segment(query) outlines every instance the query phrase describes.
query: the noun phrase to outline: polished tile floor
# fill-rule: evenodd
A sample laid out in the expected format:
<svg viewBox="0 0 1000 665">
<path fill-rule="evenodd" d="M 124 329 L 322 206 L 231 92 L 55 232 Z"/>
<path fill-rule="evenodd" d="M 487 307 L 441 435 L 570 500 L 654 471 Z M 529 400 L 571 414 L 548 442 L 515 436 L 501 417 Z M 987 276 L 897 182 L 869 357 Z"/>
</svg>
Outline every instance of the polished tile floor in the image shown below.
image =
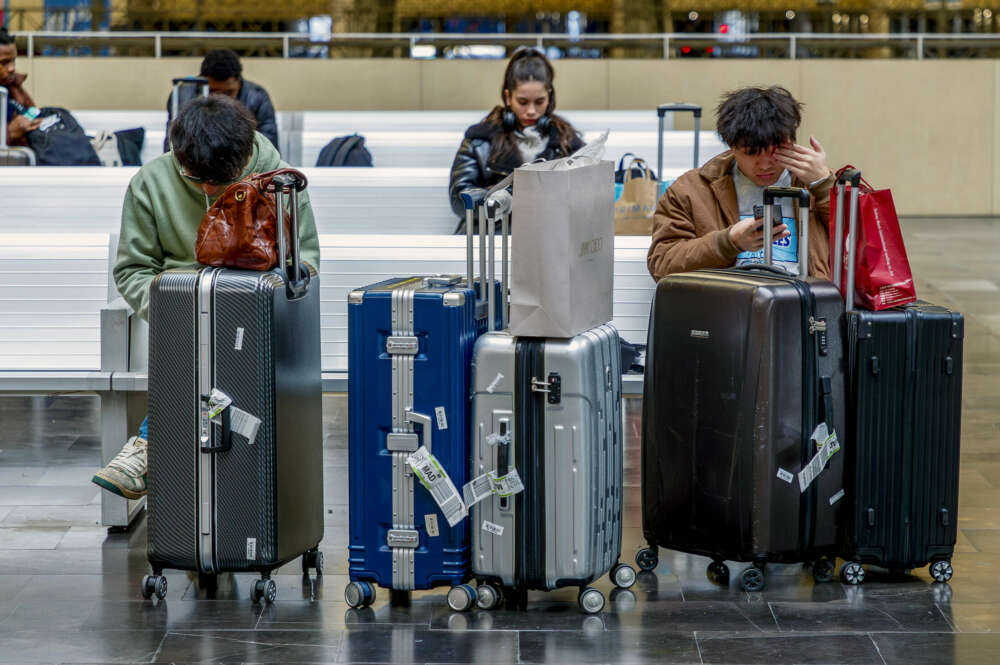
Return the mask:
<svg viewBox="0 0 1000 665">
<path fill-rule="evenodd" d="M 574 591 L 532 595 L 529 611 L 452 614 L 446 609 L 443 591 L 416 594 L 408 607 L 389 606 L 384 589 L 372 609 L 348 610 L 342 599 L 346 581 L 346 398 L 327 395 L 325 406 L 326 575 L 303 579 L 296 561 L 279 572 L 279 600 L 269 607 L 252 606 L 247 597 L 253 576 L 224 576 L 212 598 L 184 573 L 171 573 L 165 602 L 142 601 L 138 584 L 145 571 L 145 521 L 141 518 L 129 533 L 108 535 L 99 525 L 99 490 L 87 481 L 99 458 L 99 401 L 93 396 L 10 396 L 0 401 L 0 663 L 305 663 L 658 663 L 934 665 L 996 663 L 1000 648 L 1000 558 L 1000 262 L 1000 220 L 933 220 L 906 220 L 906 238 L 921 297 L 966 313 L 965 368 L 959 539 L 951 584 L 932 584 L 925 569 L 896 581 L 872 571 L 863 587 L 816 583 L 800 566 L 770 566 L 767 590 L 756 595 L 739 591 L 735 574 L 729 587 L 718 587 L 705 578 L 706 559 L 663 551 L 658 571 L 641 575 L 634 589 L 613 593 L 603 614 L 585 617 L 576 608 Z M 629 560 L 640 545 L 638 479 L 638 401 L 627 402 L 626 508 L 624 558 Z M 598 588 L 610 593 L 613 587 L 603 579 Z"/>
</svg>

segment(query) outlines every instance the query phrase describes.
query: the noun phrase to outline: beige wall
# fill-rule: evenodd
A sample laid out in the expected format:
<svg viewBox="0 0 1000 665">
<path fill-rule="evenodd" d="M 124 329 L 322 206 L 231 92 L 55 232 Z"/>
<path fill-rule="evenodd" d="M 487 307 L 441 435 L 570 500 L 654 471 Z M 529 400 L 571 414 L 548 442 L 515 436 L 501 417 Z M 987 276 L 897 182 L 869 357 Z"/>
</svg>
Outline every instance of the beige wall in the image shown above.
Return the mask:
<svg viewBox="0 0 1000 665">
<path fill-rule="evenodd" d="M 714 127 L 712 110 L 722 92 L 744 85 L 777 83 L 788 87 L 806 106 L 800 142 L 814 133 L 827 150 L 831 166 L 850 162 L 861 167 L 874 186 L 892 188 L 899 212 L 912 215 L 1000 215 L 1000 61 L 806 60 L 566 60 L 557 63 L 558 98 L 561 109 L 648 109 L 663 101 L 697 102 L 706 108 L 705 127 Z M 245 75 L 269 89 L 278 110 L 336 110 L 485 109 L 497 102 L 504 63 L 493 61 L 327 60 L 246 59 Z M 40 104 L 93 109 L 162 109 L 171 77 L 197 72 L 198 59 L 96 58 L 20 58 L 17 66 L 30 75 L 29 87 Z M 690 118 L 681 118 L 677 127 L 690 128 Z"/>
</svg>

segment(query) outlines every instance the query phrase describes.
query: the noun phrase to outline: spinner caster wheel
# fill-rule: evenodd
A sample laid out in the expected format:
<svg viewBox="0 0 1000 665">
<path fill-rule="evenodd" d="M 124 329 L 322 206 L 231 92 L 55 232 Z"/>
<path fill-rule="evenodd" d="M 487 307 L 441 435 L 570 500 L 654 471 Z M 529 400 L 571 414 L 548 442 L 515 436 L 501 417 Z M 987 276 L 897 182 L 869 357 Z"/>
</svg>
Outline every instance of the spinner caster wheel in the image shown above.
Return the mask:
<svg viewBox="0 0 1000 665">
<path fill-rule="evenodd" d="M 949 561 L 941 560 L 933 563 L 930 568 L 930 574 L 935 581 L 942 583 L 947 582 L 953 577 L 953 568 Z"/>
<path fill-rule="evenodd" d="M 834 562 L 828 559 L 818 559 L 813 565 L 813 574 L 814 580 L 818 583 L 825 583 L 831 581 L 835 573 L 835 566 Z"/>
<path fill-rule="evenodd" d="M 458 612 L 464 612 L 470 609 L 476 604 L 477 596 L 477 591 L 471 586 L 467 584 L 461 584 L 451 588 L 447 596 L 447 602 L 451 610 Z"/>
<path fill-rule="evenodd" d="M 848 561 L 842 567 L 840 573 L 840 577 L 843 584 L 850 585 L 859 585 L 863 583 L 866 573 L 864 568 L 860 563 Z"/>
<path fill-rule="evenodd" d="M 499 606 L 503 598 L 501 592 L 491 584 L 487 583 L 482 583 L 478 585 L 476 593 L 476 605 L 483 610 L 491 610 Z"/>
<path fill-rule="evenodd" d="M 605 606 L 605 599 L 602 593 L 593 587 L 588 587 L 581 590 L 578 600 L 578 604 L 583 611 L 589 614 L 595 614 L 600 612 Z"/>
<path fill-rule="evenodd" d="M 713 561 L 707 568 L 706 574 L 711 581 L 717 584 L 723 585 L 727 585 L 729 581 L 730 573 L 728 566 L 722 561 Z"/>
<path fill-rule="evenodd" d="M 636 553 L 635 559 L 636 565 L 643 571 L 652 571 L 658 566 L 658 554 L 656 550 L 651 548 L 645 548 Z"/>
<path fill-rule="evenodd" d="M 349 583 L 345 589 L 345 600 L 349 607 L 353 608 L 366 607 L 370 605 L 374 602 L 376 595 L 376 589 L 374 585 L 369 582 L 363 581 Z"/>
<path fill-rule="evenodd" d="M 635 584 L 637 576 L 635 570 L 630 566 L 626 564 L 618 564 L 612 568 L 610 575 L 610 579 L 618 588 L 625 589 L 629 588 Z"/>
<path fill-rule="evenodd" d="M 756 592 L 761 591 L 764 587 L 764 572 L 756 566 L 747 567 L 742 573 L 740 578 L 742 587 L 746 592 Z"/>
<path fill-rule="evenodd" d="M 273 603 L 276 598 L 277 592 L 277 586 L 274 580 L 268 578 L 256 580 L 251 591 L 251 599 L 254 604 L 259 603 L 262 599 L 268 604 Z"/>
<path fill-rule="evenodd" d="M 149 599 L 154 595 L 161 600 L 166 597 L 168 587 L 166 578 L 161 575 L 145 575 L 141 584 L 141 591 L 144 598 Z"/>
<path fill-rule="evenodd" d="M 322 552 L 317 550 L 311 550 L 304 553 L 302 557 L 302 570 L 303 574 L 309 575 L 310 569 L 314 569 L 318 575 L 322 575 L 324 562 L 324 557 Z"/>
</svg>

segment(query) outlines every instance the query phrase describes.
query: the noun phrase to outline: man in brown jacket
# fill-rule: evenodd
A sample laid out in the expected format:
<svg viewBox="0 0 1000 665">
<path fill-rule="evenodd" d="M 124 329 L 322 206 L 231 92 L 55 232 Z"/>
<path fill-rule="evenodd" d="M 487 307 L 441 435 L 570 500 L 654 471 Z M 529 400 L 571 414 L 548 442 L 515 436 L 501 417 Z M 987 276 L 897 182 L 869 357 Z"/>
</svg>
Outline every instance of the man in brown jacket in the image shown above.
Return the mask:
<svg viewBox="0 0 1000 665">
<path fill-rule="evenodd" d="M 811 194 L 809 241 L 809 274 L 829 278 L 828 245 L 829 196 L 833 180 L 822 145 L 812 136 L 809 147 L 795 144 L 796 131 L 801 121 L 801 106 L 784 87 L 774 86 L 769 88 L 744 88 L 725 95 L 717 110 L 717 131 L 730 150 L 717 156 L 701 167 L 684 173 L 666 190 L 655 211 L 652 242 L 647 259 L 648 270 L 657 281 L 668 274 L 707 268 L 719 268 L 763 261 L 763 223 L 755 217 L 753 208 L 762 204 L 764 186 L 776 185 L 808 188 Z M 797 268 L 797 240 L 791 203 L 782 201 L 783 215 L 775 221 L 773 257 L 776 263 L 792 271 Z"/>
</svg>

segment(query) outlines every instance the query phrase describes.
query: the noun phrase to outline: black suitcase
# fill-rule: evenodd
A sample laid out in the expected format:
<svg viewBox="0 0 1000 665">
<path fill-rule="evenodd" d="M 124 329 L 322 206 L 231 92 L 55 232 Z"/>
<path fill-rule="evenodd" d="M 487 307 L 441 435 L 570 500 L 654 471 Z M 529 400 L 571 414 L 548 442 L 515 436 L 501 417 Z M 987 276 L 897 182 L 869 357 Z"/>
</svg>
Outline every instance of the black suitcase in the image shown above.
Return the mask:
<svg viewBox="0 0 1000 665">
<path fill-rule="evenodd" d="M 961 314 L 919 300 L 906 306 L 878 312 L 854 309 L 851 301 L 846 308 L 848 395 L 845 470 L 845 501 L 841 579 L 848 584 L 861 584 L 865 578 L 864 562 L 899 572 L 931 564 L 931 576 L 940 583 L 952 578 L 951 558 L 956 544 L 964 319 Z M 846 294 L 854 294 L 854 262 L 860 171 L 849 171 L 838 177 L 834 279 L 839 285 L 842 268 L 842 236 L 845 182 L 851 180 L 849 249 Z"/>
<path fill-rule="evenodd" d="M 292 212 L 292 266 L 265 272 L 210 268 L 168 270 L 151 282 L 149 332 L 148 556 L 154 574 L 142 580 L 143 596 L 166 595 L 165 568 L 197 571 L 210 587 L 218 572 L 259 571 L 263 577 L 251 588 L 251 599 L 273 601 L 277 590 L 269 572 L 304 553 L 303 569 L 322 567 L 322 557 L 316 549 L 323 536 L 322 392 L 320 342 L 320 283 L 313 267 L 299 264 L 297 214 Z M 289 191 L 292 211 L 298 211 L 295 176 L 278 176 L 274 184 Z M 287 257 L 285 233 L 280 231 L 279 256 Z M 277 227 L 284 230 L 283 201 L 279 201 Z"/>
<path fill-rule="evenodd" d="M 830 281 L 805 276 L 808 265 L 808 191 L 773 187 L 765 189 L 765 262 L 771 262 L 770 225 L 775 197 L 795 196 L 800 208 L 799 277 L 769 265 L 671 274 L 660 281 L 653 300 L 644 391 L 641 477 L 643 531 L 649 547 L 637 553 L 636 563 L 647 571 L 657 566 L 657 546 L 711 557 L 710 577 L 728 581 L 727 559 L 754 563 L 740 574 L 744 590 L 761 590 L 766 562 L 812 562 L 816 579 L 824 581 L 833 577 L 837 542 L 836 515 L 842 488 L 843 456 L 832 442 L 820 453 L 811 438 L 819 423 L 838 433 L 843 432 L 843 353 L 839 328 L 844 307 L 838 291 Z M 814 467 L 814 477 L 802 492 L 798 474 Z"/>
</svg>

